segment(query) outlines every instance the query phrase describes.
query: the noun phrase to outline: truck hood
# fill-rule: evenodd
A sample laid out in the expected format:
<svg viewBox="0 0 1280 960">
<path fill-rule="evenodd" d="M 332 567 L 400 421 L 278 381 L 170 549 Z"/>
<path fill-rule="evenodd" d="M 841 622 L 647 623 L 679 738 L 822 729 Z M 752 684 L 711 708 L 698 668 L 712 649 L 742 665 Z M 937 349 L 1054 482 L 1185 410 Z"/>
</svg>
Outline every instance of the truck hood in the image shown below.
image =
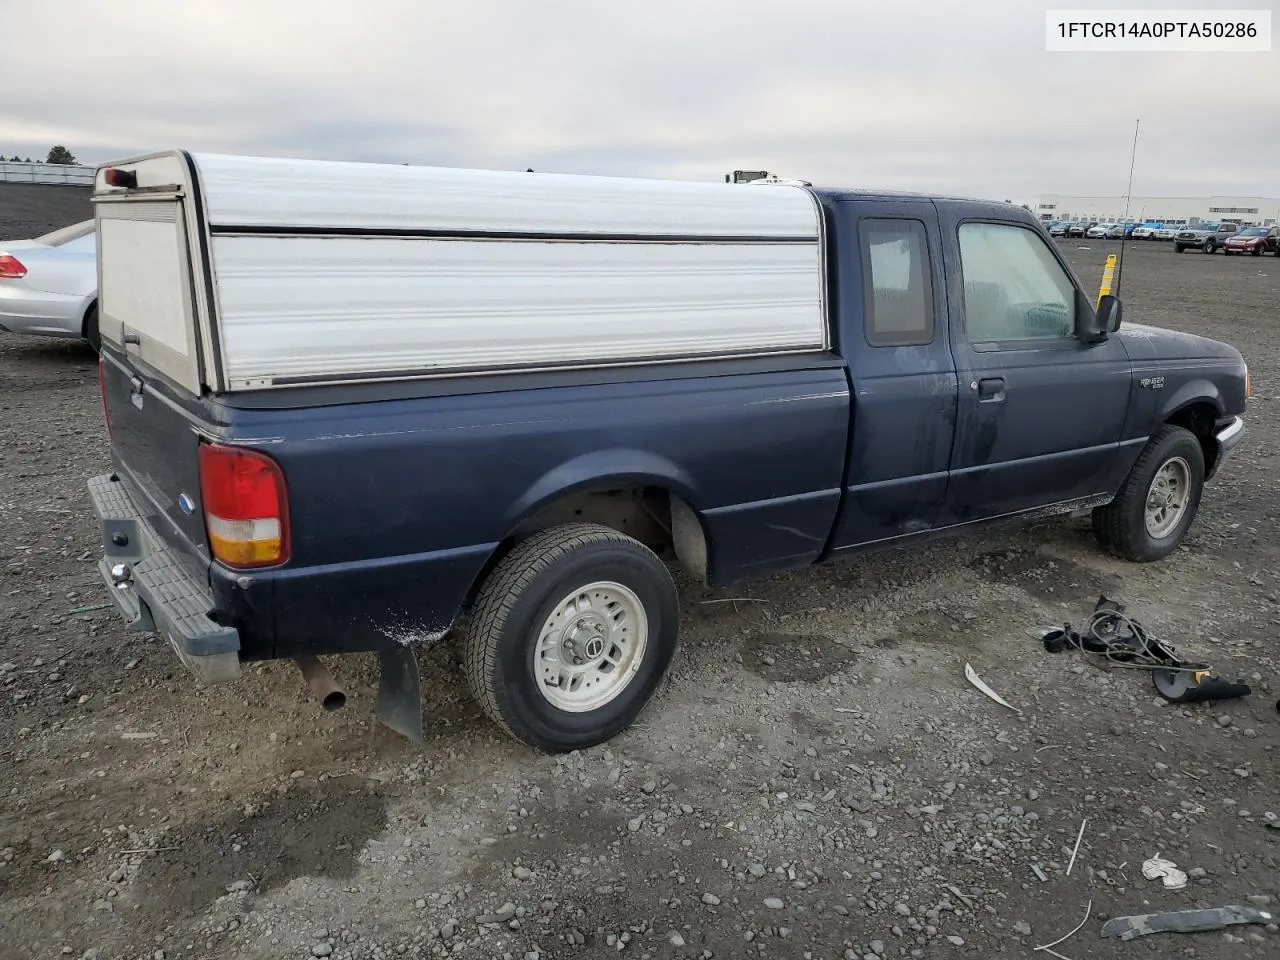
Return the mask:
<svg viewBox="0 0 1280 960">
<path fill-rule="evenodd" d="M 1154 358 L 1176 360 L 1242 360 L 1242 356 L 1236 348 L 1226 343 L 1202 336 L 1142 324 L 1125 322 L 1116 334 L 1125 342 L 1145 341 Z"/>
</svg>

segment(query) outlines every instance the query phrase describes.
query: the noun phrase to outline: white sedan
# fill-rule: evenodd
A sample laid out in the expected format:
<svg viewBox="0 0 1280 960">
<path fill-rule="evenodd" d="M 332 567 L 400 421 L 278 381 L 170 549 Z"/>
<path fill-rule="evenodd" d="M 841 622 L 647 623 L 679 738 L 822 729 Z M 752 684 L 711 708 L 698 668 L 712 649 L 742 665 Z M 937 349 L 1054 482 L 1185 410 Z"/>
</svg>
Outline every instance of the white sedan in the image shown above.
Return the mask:
<svg viewBox="0 0 1280 960">
<path fill-rule="evenodd" d="M 0 332 L 86 339 L 96 351 L 99 345 L 97 301 L 96 236 L 94 220 L 87 220 L 30 240 L 0 241 Z"/>
</svg>

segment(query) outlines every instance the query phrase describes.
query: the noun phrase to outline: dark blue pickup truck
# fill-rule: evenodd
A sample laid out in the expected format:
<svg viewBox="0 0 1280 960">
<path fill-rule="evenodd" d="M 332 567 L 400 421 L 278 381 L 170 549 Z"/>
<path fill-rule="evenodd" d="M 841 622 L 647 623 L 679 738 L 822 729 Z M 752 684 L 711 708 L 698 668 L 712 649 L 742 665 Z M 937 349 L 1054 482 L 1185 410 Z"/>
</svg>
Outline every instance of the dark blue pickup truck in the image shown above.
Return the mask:
<svg viewBox="0 0 1280 960">
<path fill-rule="evenodd" d="M 1099 544 L 1130 561 L 1156 561 L 1176 549 L 1195 517 L 1204 486 L 1241 438 L 1250 379 L 1239 351 L 1211 339 L 1126 323 L 1114 297 L 1095 307 L 1035 218 L 1013 205 L 778 184 L 708 185 L 172 154 L 115 163 L 98 171 L 101 377 L 114 469 L 89 484 L 104 536 L 103 580 L 135 629 L 162 632 L 186 665 L 205 681 L 232 679 L 245 661 L 292 657 L 328 704 L 342 695 L 317 655 L 377 651 L 383 662 L 378 717 L 413 738 L 422 734 L 416 649 L 455 634 L 473 693 L 489 716 L 520 741 L 555 751 L 597 744 L 629 726 L 657 689 L 676 652 L 680 612 L 670 564 L 713 586 L 995 522 L 1091 509 Z"/>
</svg>

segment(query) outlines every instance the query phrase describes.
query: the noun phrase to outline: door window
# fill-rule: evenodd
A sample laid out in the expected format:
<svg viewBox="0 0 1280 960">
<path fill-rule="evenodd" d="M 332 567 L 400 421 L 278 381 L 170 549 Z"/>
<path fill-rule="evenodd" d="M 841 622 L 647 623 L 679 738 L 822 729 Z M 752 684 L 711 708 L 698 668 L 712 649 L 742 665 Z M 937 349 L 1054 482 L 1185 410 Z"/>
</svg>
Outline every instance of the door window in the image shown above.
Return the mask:
<svg viewBox="0 0 1280 960">
<path fill-rule="evenodd" d="M 1038 233 L 1018 226 L 986 223 L 965 223 L 958 228 L 964 291 L 966 329 L 970 342 L 988 342 L 1070 338 L 1074 332 L 1075 287 Z"/>
<path fill-rule="evenodd" d="M 861 222 L 862 253 L 867 292 L 866 313 L 866 338 L 872 346 L 919 345 L 930 343 L 934 336 L 934 312 L 927 236 L 923 222 L 906 219 L 866 219 Z"/>
</svg>

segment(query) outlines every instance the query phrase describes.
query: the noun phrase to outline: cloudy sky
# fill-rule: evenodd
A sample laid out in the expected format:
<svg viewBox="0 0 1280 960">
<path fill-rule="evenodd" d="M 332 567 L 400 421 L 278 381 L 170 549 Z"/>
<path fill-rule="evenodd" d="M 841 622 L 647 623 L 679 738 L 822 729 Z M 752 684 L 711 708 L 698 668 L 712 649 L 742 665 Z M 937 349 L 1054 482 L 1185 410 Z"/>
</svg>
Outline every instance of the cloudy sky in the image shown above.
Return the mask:
<svg viewBox="0 0 1280 960">
<path fill-rule="evenodd" d="M 1099 7 L 1104 3 L 1022 0 L 484 0 L 124 0 L 6 0 L 0 32 L 0 152 L 43 157 L 52 143 L 64 143 L 85 163 L 173 146 L 221 152 L 716 180 L 734 168 L 766 169 L 823 183 L 910 189 L 1023 200 L 1048 193 L 1124 194 L 1135 117 L 1142 120 L 1135 195 L 1280 194 L 1280 54 L 1073 54 L 1045 52 L 1044 9 Z M 1111 0 L 1130 10 L 1177 5 L 1178 0 Z M 1232 5 L 1274 11 L 1278 0 L 1245 0 Z"/>
</svg>

